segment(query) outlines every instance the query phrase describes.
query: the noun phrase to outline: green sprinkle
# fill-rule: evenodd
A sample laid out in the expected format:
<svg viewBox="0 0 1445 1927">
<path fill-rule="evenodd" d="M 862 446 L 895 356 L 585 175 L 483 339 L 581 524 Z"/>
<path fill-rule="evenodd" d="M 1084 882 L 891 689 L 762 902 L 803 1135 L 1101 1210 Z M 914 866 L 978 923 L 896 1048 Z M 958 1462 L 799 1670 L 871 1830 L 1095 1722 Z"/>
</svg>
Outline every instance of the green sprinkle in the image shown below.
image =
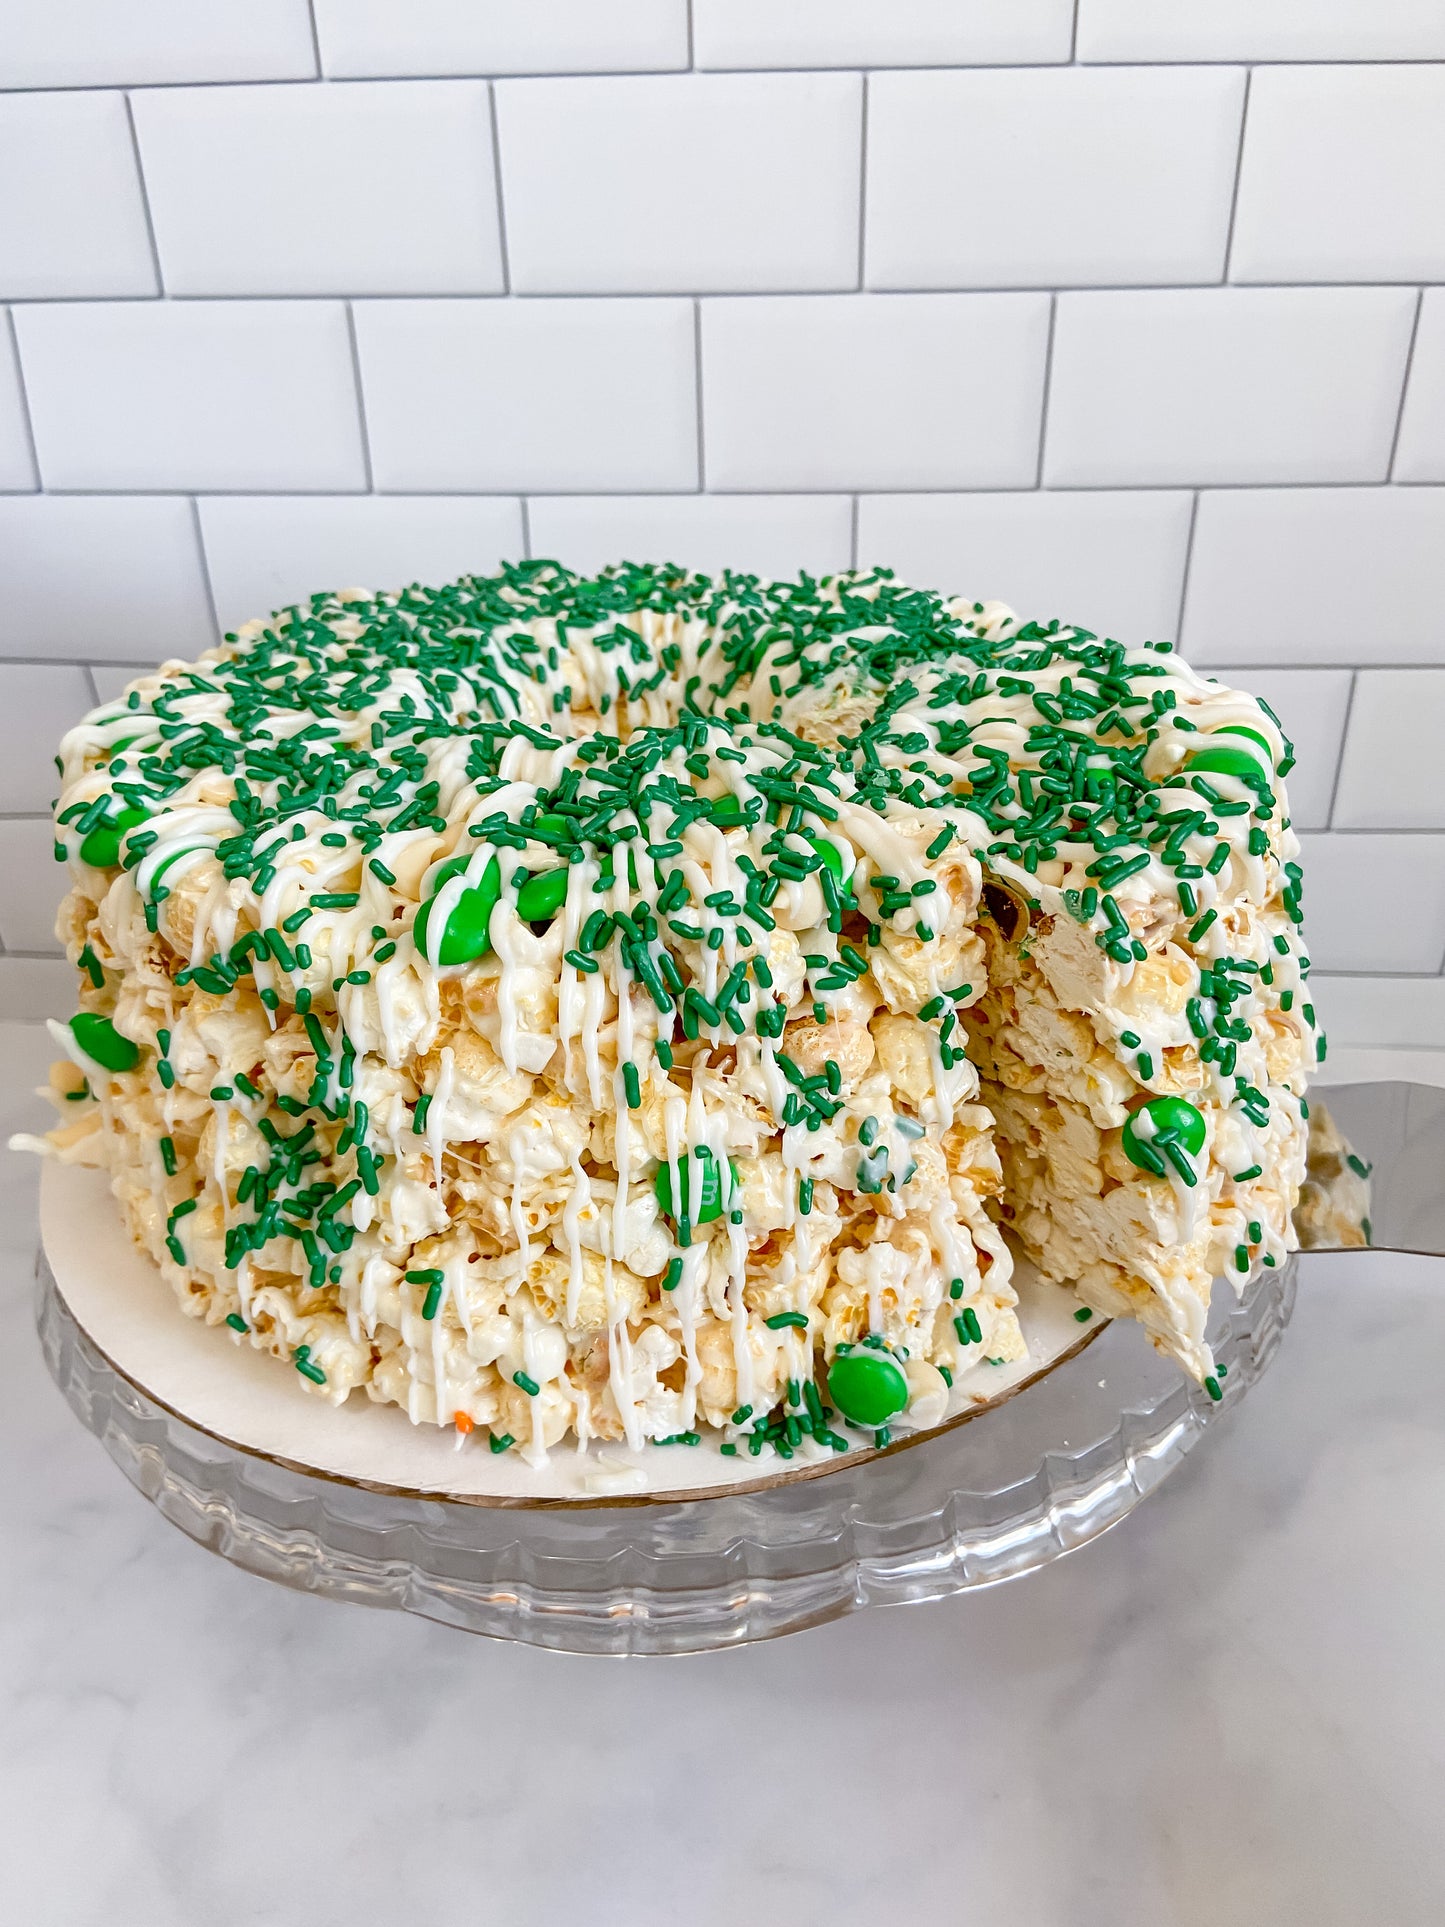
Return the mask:
<svg viewBox="0 0 1445 1927">
<path fill-rule="evenodd" d="M 775 1330 L 790 1327 L 804 1330 L 808 1329 L 809 1321 L 806 1314 L 798 1311 L 786 1311 L 768 1317 L 764 1322 L 768 1329 Z"/>
<path fill-rule="evenodd" d="M 537 1381 L 524 1371 L 517 1371 L 512 1376 L 512 1382 L 530 1396 L 534 1397 L 539 1395 L 540 1387 Z"/>
<path fill-rule="evenodd" d="M 227 1326 L 239 1333 L 245 1333 L 250 1330 L 244 1319 L 237 1313 L 232 1313 L 227 1315 L 224 1321 Z"/>
<path fill-rule="evenodd" d="M 163 1165 L 167 1175 L 175 1175 L 177 1167 L 176 1153 L 173 1139 L 168 1135 L 163 1137 L 158 1141 Z"/>
<path fill-rule="evenodd" d="M 516 1442 L 512 1434 L 505 1433 L 500 1435 L 491 1434 L 489 1438 L 490 1451 L 494 1454 L 499 1454 L 510 1448 Z"/>
<path fill-rule="evenodd" d="M 1092 1309 L 1087 1307 L 1083 1307 L 1075 1311 L 1074 1317 L 1077 1322 L 1084 1323 L 1090 1321 L 1093 1315 Z"/>
</svg>

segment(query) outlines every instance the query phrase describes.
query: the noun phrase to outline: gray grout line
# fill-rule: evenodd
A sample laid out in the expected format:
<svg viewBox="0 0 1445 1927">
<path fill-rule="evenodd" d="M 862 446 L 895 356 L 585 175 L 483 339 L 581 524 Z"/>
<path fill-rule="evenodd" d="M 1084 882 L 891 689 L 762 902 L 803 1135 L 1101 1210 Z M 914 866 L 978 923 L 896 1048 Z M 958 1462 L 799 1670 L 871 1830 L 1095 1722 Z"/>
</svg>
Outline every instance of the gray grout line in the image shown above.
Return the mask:
<svg viewBox="0 0 1445 1927">
<path fill-rule="evenodd" d="M 81 667 L 90 692 L 92 707 L 98 706 L 101 700 L 96 682 L 93 665 L 82 663 Z"/>
<path fill-rule="evenodd" d="M 164 298 L 166 291 L 155 228 L 130 94 L 126 92 L 122 97 L 136 173 L 157 292 L 156 298 Z"/>
<path fill-rule="evenodd" d="M 859 165 L 858 245 L 857 291 L 864 291 L 866 284 L 865 278 L 867 213 L 869 96 L 871 76 L 866 72 L 861 75 L 861 107 Z"/>
<path fill-rule="evenodd" d="M 222 627 L 219 617 L 199 509 L 199 503 L 194 495 L 189 500 L 192 524 L 195 535 L 200 572 L 214 634 L 219 639 L 222 633 Z"/>
<path fill-rule="evenodd" d="M 348 300 L 345 304 L 346 326 L 366 487 L 366 492 L 374 493 L 375 485 L 371 451 L 369 425 L 359 355 L 359 347 L 352 303 Z"/>
<path fill-rule="evenodd" d="M 489 122 L 494 174 L 494 188 L 498 229 L 498 237 L 504 292 L 510 297 L 512 290 L 503 183 L 503 176 L 495 85 L 488 83 Z"/>
<path fill-rule="evenodd" d="M 1424 288 L 1417 290 L 1416 303 L 1409 336 L 1399 399 L 1386 474 L 1388 479 L 1393 483 L 1413 364 L 1413 359 L 1423 307 Z"/>
<path fill-rule="evenodd" d="M 871 497 L 967 498 L 979 496 L 1044 497 L 1183 494 L 1197 488 L 1200 494 L 1368 492 L 1381 495 L 1445 491 L 1445 482 L 1392 482 L 1384 480 L 1193 482 L 1186 478 L 1163 482 L 1110 480 L 1093 483 L 1050 484 L 958 483 L 950 486 L 873 484 L 841 477 L 834 481 L 805 487 L 765 481 L 702 491 L 722 497 L 784 496 L 809 497 L 856 493 Z M 289 497 L 358 500 L 373 494 L 386 499 L 514 498 L 518 486 L 475 488 L 449 482 L 380 489 L 302 486 L 282 483 L 269 488 L 194 488 L 178 482 L 162 487 L 127 488 L 78 485 L 0 492 L 0 502 L 45 499 L 169 499 L 186 494 L 201 498 L 266 500 Z M 530 494 L 602 499 L 683 496 L 700 492 L 696 487 L 572 487 L 531 484 Z"/>
<path fill-rule="evenodd" d="M 312 88 L 455 82 L 543 80 L 687 79 L 692 72 L 718 78 L 767 77 L 782 74 L 808 76 L 862 71 L 860 63 L 814 64 L 759 66 L 721 66 L 694 69 L 678 66 L 600 70 L 561 70 L 557 68 L 499 72 L 483 68 L 465 72 L 429 72 L 344 75 L 252 76 L 241 79 L 130 80 L 67 85 L 48 82 L 34 86 L 0 86 L 0 95 L 51 93 L 89 94 L 122 90 L 172 92 L 182 88 L 275 87 Z M 1361 56 L 1332 61 L 1287 57 L 1271 59 L 1241 53 L 1233 56 L 1170 61 L 1143 58 L 1078 60 L 1068 56 L 1045 61 L 872 62 L 873 69 L 901 74 L 928 73 L 1016 72 L 1024 75 L 1094 69 L 1179 72 L 1194 68 L 1290 67 L 1320 66 L 1345 73 L 1354 67 L 1440 67 L 1440 56 Z"/>
<path fill-rule="evenodd" d="M 15 493 L 32 495 L 43 492 L 43 480 L 20 347 L 13 311 L 7 307 L 5 322 L 15 370 L 21 417 L 21 423 L 35 481 L 32 489 Z"/>
<path fill-rule="evenodd" d="M 15 307 L 144 306 L 259 303 L 297 305 L 345 301 L 408 304 L 443 302 L 485 304 L 576 301 L 674 302 L 693 299 L 713 301 L 835 301 L 897 297 L 982 298 L 1003 295 L 1173 295 L 1194 293 L 1287 294 L 1394 291 L 1422 286 L 1419 275 L 1409 274 L 1396 279 L 1373 276 L 1368 280 L 1269 280 L 1225 283 L 1216 281 L 1054 283 L 1048 282 L 885 286 L 796 289 L 781 285 L 769 288 L 573 289 L 494 293 L 425 290 L 371 293 L 335 288 L 306 292 L 165 292 L 161 294 L 18 295 L 2 297 Z M 1425 282 L 1426 287 L 1442 286 L 1443 282 Z"/>
<path fill-rule="evenodd" d="M 1073 0 L 1073 7 L 1070 36 L 1069 63 L 1073 65 L 1079 65 L 1077 48 L 1078 44 L 1078 31 L 1080 4 L 1080 0 Z"/>
<path fill-rule="evenodd" d="M 686 9 L 686 31 L 688 72 L 696 71 L 695 30 L 693 0 L 687 0 Z"/>
<path fill-rule="evenodd" d="M 859 507 L 860 499 L 856 492 L 851 498 L 850 521 L 850 567 L 855 570 L 859 568 Z"/>
<path fill-rule="evenodd" d="M 310 34 L 316 71 L 314 78 L 320 82 L 327 79 L 324 73 L 319 40 L 319 32 L 316 17 L 314 0 L 307 0 Z"/>
<path fill-rule="evenodd" d="M 530 519 L 530 502 L 528 496 L 524 494 L 519 497 L 523 548 L 523 559 L 528 560 L 533 559 Z"/>
<path fill-rule="evenodd" d="M 701 298 L 693 297 L 693 325 L 696 453 L 698 482 L 697 492 L 706 493 L 706 456 Z"/>
<path fill-rule="evenodd" d="M 1050 296 L 1045 349 L 1043 381 L 1037 453 L 1035 466 L 1034 493 L 1042 490 L 1049 412 L 1052 387 L 1052 373 L 1058 302 L 1057 293 Z"/>
<path fill-rule="evenodd" d="M 1348 747 L 1351 720 L 1358 683 L 1359 672 L 1357 668 L 1351 671 L 1349 688 L 1336 758 L 1326 819 L 1327 830 L 1334 834 L 1335 830 L 1334 820 L 1342 771 Z"/>
<path fill-rule="evenodd" d="M 1198 516 L 1200 491 L 1195 488 L 1191 503 L 1177 617 L 1175 629 L 1175 641 L 1182 647 L 1181 639 L 1183 635 L 1188 588 Z"/>
<path fill-rule="evenodd" d="M 1233 244 L 1242 178 L 1253 69 L 1246 69 L 1244 94 L 1241 104 L 1240 124 L 1223 264 L 1220 279 L 1221 285 L 1229 285 Z"/>
</svg>

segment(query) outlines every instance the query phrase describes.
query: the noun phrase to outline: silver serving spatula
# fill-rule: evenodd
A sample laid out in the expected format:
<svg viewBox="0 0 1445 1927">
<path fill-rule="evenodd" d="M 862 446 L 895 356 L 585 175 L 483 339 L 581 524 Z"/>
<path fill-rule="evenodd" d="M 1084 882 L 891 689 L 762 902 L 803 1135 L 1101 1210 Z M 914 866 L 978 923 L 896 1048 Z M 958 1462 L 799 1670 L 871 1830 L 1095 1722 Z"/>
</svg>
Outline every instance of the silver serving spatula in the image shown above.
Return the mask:
<svg viewBox="0 0 1445 1927">
<path fill-rule="evenodd" d="M 1382 1081 L 1323 1086 L 1310 1091 L 1312 1135 L 1312 1179 L 1322 1175 L 1327 1188 L 1329 1171 L 1340 1166 L 1333 1153 L 1320 1160 L 1315 1154 L 1331 1122 L 1344 1140 L 1340 1186 L 1359 1200 L 1368 1186 L 1363 1222 L 1364 1232 L 1333 1229 L 1319 1220 L 1326 1214 L 1310 1212 L 1315 1222 L 1306 1227 L 1304 1212 L 1296 1215 L 1304 1251 L 1361 1247 L 1445 1256 L 1445 1088 L 1410 1082 Z"/>
</svg>

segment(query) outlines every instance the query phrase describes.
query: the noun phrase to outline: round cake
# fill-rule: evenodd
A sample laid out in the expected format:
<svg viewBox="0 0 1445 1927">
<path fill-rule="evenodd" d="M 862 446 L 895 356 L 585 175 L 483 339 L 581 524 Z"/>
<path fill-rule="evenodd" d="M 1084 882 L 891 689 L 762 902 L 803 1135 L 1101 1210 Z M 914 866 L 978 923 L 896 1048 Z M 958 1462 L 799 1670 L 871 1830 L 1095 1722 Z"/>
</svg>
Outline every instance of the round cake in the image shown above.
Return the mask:
<svg viewBox="0 0 1445 1927">
<path fill-rule="evenodd" d="M 56 847 L 73 880 L 58 926 L 82 986 L 52 1083 L 62 1118 L 45 1148 L 106 1169 L 132 1234 L 172 1282 L 185 1309 L 294 1367 L 298 1385 L 339 1403 L 353 1391 L 534 1458 L 565 1438 L 685 1443 L 720 1427 L 724 1452 L 819 1457 L 937 1421 L 1025 1351 L 1010 1280 L 1015 1246 L 1092 1312 L 1128 1316 L 1218 1395 L 1204 1324 L 1214 1277 L 1244 1283 L 1285 1256 L 1305 1158 L 1304 1070 L 1317 1052 L 1300 935 L 1300 875 L 1283 784 L 1291 749 L 1267 706 L 1199 675 L 1160 642 L 1137 647 L 902 586 L 886 570 L 784 582 L 624 565 L 587 579 L 539 561 L 434 589 L 320 595 L 137 681 L 65 737 Z"/>
</svg>

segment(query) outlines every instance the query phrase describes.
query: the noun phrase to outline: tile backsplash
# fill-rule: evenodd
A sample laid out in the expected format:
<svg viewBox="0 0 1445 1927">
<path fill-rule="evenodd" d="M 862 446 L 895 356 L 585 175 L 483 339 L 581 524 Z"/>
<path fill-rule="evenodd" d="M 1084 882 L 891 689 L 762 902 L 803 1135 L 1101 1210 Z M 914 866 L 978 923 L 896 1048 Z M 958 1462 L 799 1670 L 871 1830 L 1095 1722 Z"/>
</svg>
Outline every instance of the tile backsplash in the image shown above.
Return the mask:
<svg viewBox="0 0 1445 1927">
<path fill-rule="evenodd" d="M 89 702 L 116 694 L 134 667 L 204 648 L 220 630 L 323 585 L 388 586 L 550 553 L 586 570 L 625 554 L 779 574 L 885 561 L 909 578 L 1134 638 L 1175 636 L 1191 661 L 1247 681 L 1275 707 L 1300 746 L 1292 807 L 1306 842 L 1316 991 L 1337 1042 L 1445 1043 L 1445 285 L 1445 116 L 1445 5 L 1429 0 L 1218 0 L 1188 9 L 1132 0 L 173 0 L 7 0 L 0 43 L 0 1016 L 63 1010 L 70 994 L 50 929 L 58 883 L 45 821 L 53 739 Z"/>
</svg>

